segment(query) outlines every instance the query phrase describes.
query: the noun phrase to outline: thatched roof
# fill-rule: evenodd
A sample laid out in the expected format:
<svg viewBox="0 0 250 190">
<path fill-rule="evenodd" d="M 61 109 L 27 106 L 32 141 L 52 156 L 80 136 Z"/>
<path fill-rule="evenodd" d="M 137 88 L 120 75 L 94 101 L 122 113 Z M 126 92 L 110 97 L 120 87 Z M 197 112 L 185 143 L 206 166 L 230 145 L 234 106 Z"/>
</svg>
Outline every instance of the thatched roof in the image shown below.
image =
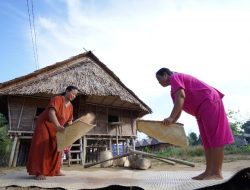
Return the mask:
<svg viewBox="0 0 250 190">
<path fill-rule="evenodd" d="M 78 87 L 83 95 L 92 96 L 107 96 L 111 97 L 114 96 L 119 97 L 120 100 L 130 105 L 134 105 L 144 112 L 143 115 L 152 112 L 150 108 L 143 102 L 129 89 L 124 85 L 118 77 L 91 52 L 90 51 L 78 55 L 61 62 L 55 64 L 35 71 L 29 74 L 0 84 L 0 95 L 39 95 L 37 96 L 46 95 L 53 95 L 58 94 L 64 92 L 65 88 L 69 85 L 74 85 Z"/>
</svg>

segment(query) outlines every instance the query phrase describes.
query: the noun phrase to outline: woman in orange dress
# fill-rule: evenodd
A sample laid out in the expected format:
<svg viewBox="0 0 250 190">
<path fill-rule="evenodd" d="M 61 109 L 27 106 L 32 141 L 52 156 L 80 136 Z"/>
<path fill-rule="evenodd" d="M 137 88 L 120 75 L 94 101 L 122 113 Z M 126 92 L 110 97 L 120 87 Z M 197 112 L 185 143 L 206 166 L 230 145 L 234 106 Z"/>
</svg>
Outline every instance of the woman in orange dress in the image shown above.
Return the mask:
<svg viewBox="0 0 250 190">
<path fill-rule="evenodd" d="M 37 121 L 35 130 L 33 135 L 27 163 L 27 172 L 31 175 L 36 175 L 35 179 L 40 180 L 44 180 L 47 178 L 44 176 L 60 176 L 65 175 L 60 171 L 61 163 L 61 152 L 57 152 L 57 146 L 56 135 L 57 131 L 63 131 L 66 124 L 71 124 L 73 117 L 73 107 L 70 101 L 74 100 L 78 92 L 78 88 L 74 86 L 68 86 L 65 91 L 62 95 L 56 96 L 51 99 L 49 104 L 45 110 L 41 113 Z"/>
</svg>

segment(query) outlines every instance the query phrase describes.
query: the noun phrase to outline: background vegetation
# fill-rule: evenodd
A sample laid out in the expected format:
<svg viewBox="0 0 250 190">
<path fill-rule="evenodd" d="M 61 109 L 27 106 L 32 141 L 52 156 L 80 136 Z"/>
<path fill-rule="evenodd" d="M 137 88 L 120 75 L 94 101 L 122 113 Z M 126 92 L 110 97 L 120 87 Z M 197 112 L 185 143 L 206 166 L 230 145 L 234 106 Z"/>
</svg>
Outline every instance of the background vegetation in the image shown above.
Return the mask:
<svg viewBox="0 0 250 190">
<path fill-rule="evenodd" d="M 0 166 L 7 166 L 8 164 L 9 157 L 11 149 L 12 142 L 10 138 L 8 137 L 7 132 L 7 128 L 8 124 L 6 118 L 0 112 L 0 159 Z"/>
</svg>

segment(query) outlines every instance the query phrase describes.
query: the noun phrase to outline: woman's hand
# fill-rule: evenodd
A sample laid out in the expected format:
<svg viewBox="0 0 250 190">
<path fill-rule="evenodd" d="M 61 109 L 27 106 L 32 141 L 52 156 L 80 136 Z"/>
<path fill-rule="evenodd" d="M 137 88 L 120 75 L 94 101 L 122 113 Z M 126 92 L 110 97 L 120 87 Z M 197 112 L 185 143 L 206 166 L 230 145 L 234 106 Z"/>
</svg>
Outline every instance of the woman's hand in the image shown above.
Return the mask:
<svg viewBox="0 0 250 190">
<path fill-rule="evenodd" d="M 166 118 L 163 120 L 163 122 L 165 125 L 169 125 L 173 123 L 174 123 L 174 119 L 170 117 Z"/>
</svg>

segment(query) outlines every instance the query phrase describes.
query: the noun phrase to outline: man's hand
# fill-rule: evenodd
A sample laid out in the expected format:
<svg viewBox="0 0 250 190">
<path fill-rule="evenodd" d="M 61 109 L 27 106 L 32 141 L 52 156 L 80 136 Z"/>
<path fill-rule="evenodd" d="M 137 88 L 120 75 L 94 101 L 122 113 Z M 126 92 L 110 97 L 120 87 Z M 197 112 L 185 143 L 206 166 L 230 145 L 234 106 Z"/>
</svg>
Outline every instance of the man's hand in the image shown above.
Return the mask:
<svg viewBox="0 0 250 190">
<path fill-rule="evenodd" d="M 173 123 L 174 123 L 174 119 L 170 117 L 166 118 L 163 120 L 163 122 L 165 125 L 169 125 Z"/>
<path fill-rule="evenodd" d="M 64 131 L 64 127 L 60 125 L 56 126 L 57 131 L 59 131 L 63 132 Z"/>
</svg>

